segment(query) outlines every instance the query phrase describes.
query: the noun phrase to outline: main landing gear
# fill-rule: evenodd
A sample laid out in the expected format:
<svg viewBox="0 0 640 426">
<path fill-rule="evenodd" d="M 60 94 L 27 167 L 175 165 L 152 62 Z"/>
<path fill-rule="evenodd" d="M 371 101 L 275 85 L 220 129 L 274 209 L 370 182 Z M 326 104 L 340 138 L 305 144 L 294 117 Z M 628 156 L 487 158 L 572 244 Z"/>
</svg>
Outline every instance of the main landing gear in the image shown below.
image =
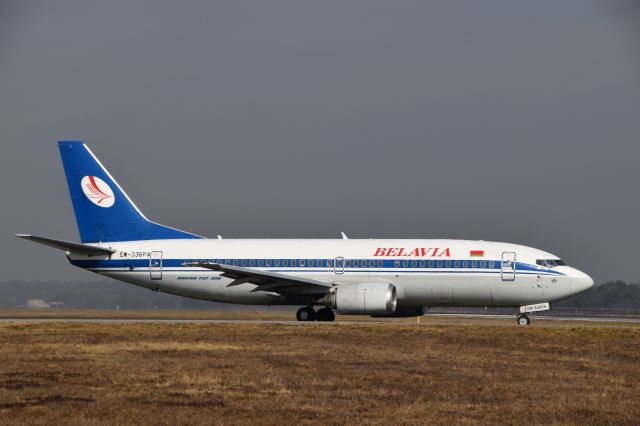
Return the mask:
<svg viewBox="0 0 640 426">
<path fill-rule="evenodd" d="M 298 310 L 296 314 L 296 319 L 299 321 L 317 321 L 330 322 L 335 320 L 335 315 L 333 311 L 328 308 L 324 308 L 320 309 L 316 312 L 312 307 L 303 307 Z"/>
<path fill-rule="evenodd" d="M 525 314 L 519 314 L 517 317 L 517 321 L 518 325 L 520 325 L 525 326 L 530 324 L 530 320 L 528 316 Z"/>
</svg>

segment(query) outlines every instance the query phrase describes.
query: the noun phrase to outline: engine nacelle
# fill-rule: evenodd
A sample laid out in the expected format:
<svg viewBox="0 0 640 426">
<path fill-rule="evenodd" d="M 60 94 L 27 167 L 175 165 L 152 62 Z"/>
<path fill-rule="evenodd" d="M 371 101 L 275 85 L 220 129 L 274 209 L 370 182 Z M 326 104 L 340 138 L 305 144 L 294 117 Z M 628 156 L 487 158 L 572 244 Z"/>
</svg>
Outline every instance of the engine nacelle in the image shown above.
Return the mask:
<svg viewBox="0 0 640 426">
<path fill-rule="evenodd" d="M 334 309 L 340 314 L 353 315 L 389 315 L 393 314 L 396 308 L 397 302 L 396 288 L 393 284 L 381 282 L 360 282 L 358 283 L 349 283 L 340 285 L 332 294 L 325 298 L 325 303 L 327 307 Z"/>
<path fill-rule="evenodd" d="M 425 315 L 427 311 L 427 307 L 425 306 L 416 307 L 404 306 L 398 306 L 396 310 L 392 314 L 386 315 L 371 315 L 372 317 L 377 318 L 398 318 L 417 317 Z"/>
</svg>

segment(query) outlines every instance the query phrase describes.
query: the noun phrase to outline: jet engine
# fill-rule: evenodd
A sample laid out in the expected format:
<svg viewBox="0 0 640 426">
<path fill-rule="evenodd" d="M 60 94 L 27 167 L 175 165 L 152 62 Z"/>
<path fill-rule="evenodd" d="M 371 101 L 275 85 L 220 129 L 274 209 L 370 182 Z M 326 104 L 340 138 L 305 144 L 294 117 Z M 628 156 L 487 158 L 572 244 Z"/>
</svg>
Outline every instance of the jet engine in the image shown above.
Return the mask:
<svg viewBox="0 0 640 426">
<path fill-rule="evenodd" d="M 338 314 L 357 315 L 389 315 L 393 314 L 396 308 L 397 302 L 396 288 L 393 284 L 381 282 L 359 282 L 357 283 L 349 283 L 338 286 L 335 291 L 325 297 L 324 302 L 327 307 L 336 310 Z"/>
</svg>

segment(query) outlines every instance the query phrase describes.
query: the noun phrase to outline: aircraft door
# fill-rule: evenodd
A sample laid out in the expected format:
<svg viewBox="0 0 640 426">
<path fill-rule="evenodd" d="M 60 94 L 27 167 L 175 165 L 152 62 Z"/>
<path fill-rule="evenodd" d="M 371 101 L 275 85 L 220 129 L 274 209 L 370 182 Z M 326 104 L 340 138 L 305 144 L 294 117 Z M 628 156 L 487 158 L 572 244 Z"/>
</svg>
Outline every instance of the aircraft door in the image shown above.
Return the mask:
<svg viewBox="0 0 640 426">
<path fill-rule="evenodd" d="M 345 261 L 344 257 L 340 256 L 339 256 L 334 259 L 334 270 L 335 274 L 342 274 L 344 273 L 345 265 Z"/>
<path fill-rule="evenodd" d="M 516 252 L 502 252 L 501 273 L 501 277 L 503 281 L 514 281 L 516 277 Z"/>
<path fill-rule="evenodd" d="M 149 264 L 150 278 L 153 280 L 158 280 L 162 279 L 162 259 L 163 251 L 152 251 L 150 254 Z"/>
</svg>

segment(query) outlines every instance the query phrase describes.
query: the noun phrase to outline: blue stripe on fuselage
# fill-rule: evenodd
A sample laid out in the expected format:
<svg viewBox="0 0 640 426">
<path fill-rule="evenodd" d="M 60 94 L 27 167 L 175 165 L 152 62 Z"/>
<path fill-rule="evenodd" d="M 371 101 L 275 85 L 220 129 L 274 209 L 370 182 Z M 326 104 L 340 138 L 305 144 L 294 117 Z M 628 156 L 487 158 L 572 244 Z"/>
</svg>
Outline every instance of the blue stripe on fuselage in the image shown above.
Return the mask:
<svg viewBox="0 0 640 426">
<path fill-rule="evenodd" d="M 344 267 L 344 272 L 358 272 L 362 271 L 373 272 L 449 272 L 469 273 L 478 272 L 501 272 L 501 261 L 485 261 L 485 267 L 480 266 L 480 261 L 473 261 L 476 266 L 468 260 L 422 261 L 357 259 L 352 261 L 358 263 L 365 262 L 367 266 L 348 266 Z M 331 263 L 335 259 L 304 259 L 305 265 L 308 265 L 309 260 L 313 260 L 315 266 L 299 266 L 300 259 L 269 259 L 269 266 L 264 266 L 265 259 L 220 259 L 222 264 L 234 264 L 242 267 L 281 272 L 295 272 L 299 273 L 312 272 L 335 272 Z M 120 269 L 125 270 L 133 268 L 138 270 L 149 267 L 149 258 L 140 259 L 88 259 L 80 260 L 69 259 L 72 265 L 87 269 Z M 536 273 L 563 276 L 564 274 L 555 270 L 521 262 L 515 262 L 515 273 Z M 193 259 L 162 259 L 162 269 L 166 271 L 170 268 L 187 271 L 194 267 L 183 267 L 184 263 L 198 261 Z M 457 262 L 460 266 L 456 267 L 451 266 L 447 267 L 447 261 L 451 265 Z M 282 266 L 285 260 L 289 266 L 293 263 L 292 267 Z M 420 266 L 420 262 L 424 262 L 424 266 Z M 260 260 L 262 266 L 257 266 Z M 202 269 L 195 269 L 195 271 L 202 271 Z M 433 265 L 429 266 L 432 261 Z M 203 261 L 209 260 L 199 259 Z"/>
</svg>

